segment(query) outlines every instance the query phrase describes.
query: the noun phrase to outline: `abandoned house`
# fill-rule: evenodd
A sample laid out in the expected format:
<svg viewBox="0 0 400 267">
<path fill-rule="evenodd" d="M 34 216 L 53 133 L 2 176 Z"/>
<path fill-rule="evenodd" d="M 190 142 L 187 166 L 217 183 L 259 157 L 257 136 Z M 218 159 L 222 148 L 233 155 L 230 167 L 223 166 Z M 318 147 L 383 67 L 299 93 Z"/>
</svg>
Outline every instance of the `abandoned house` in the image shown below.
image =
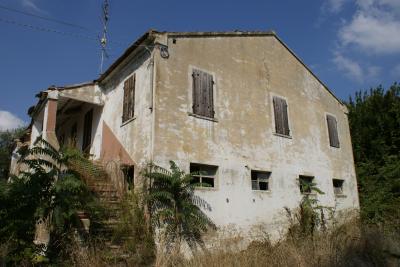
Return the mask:
<svg viewBox="0 0 400 267">
<path fill-rule="evenodd" d="M 323 206 L 332 207 L 339 211 L 358 209 L 359 205 L 356 179 L 346 107 L 273 32 L 166 32 L 148 31 L 131 46 L 96 81 L 70 86 L 52 87 L 40 93 L 38 104 L 29 111 L 32 118 L 31 131 L 31 143 L 39 136 L 57 146 L 69 140 L 74 140 L 76 146 L 91 155 L 92 159 L 106 163 L 110 161 L 117 162 L 124 168 L 126 181 L 131 188 L 140 182 L 139 172 L 149 161 L 167 168 L 171 159 L 187 172 L 202 171 L 194 179 L 210 186 L 197 188 L 196 193 L 209 204 L 205 210 L 218 227 L 233 226 L 246 230 L 260 223 L 273 231 L 286 219 L 284 207 L 296 208 L 303 194 L 313 193 L 302 187 L 301 181 L 314 182 L 325 194 L 316 196 Z"/>
</svg>

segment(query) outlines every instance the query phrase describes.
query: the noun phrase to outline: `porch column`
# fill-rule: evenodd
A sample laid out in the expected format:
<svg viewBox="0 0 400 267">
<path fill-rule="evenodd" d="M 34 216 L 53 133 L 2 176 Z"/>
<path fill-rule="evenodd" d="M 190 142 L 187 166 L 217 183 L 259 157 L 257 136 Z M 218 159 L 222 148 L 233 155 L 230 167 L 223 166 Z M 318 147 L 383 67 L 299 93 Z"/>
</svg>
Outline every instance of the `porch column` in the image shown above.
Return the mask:
<svg viewBox="0 0 400 267">
<path fill-rule="evenodd" d="M 59 143 L 55 132 L 56 126 L 57 107 L 58 101 L 58 91 L 50 91 L 47 96 L 47 100 L 44 112 L 43 131 L 43 139 L 50 143 L 54 148 L 59 149 Z"/>
<path fill-rule="evenodd" d="M 56 121 L 58 98 L 58 91 L 48 91 L 46 102 L 44 109 L 43 125 L 42 138 L 53 146 L 57 151 L 59 148 L 59 144 L 56 135 L 55 131 L 56 127 Z M 46 249 L 50 239 L 49 221 L 49 217 L 45 218 L 42 218 L 37 221 L 36 226 L 35 236 L 34 243 L 37 244 L 46 245 Z"/>
</svg>

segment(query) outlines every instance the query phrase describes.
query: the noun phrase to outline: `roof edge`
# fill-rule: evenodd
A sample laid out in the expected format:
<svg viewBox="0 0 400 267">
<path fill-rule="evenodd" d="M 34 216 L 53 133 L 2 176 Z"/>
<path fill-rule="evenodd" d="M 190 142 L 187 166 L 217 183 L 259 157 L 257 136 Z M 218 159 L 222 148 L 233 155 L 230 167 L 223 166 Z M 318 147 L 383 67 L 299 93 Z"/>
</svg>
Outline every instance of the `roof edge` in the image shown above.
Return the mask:
<svg viewBox="0 0 400 267">
<path fill-rule="evenodd" d="M 276 35 L 275 31 L 271 30 L 267 31 L 243 31 L 235 30 L 237 31 L 217 32 L 160 32 L 163 33 L 168 34 L 169 37 L 208 37 L 223 36 L 227 36 L 231 37 L 236 36 L 244 36 L 242 37 L 251 36 L 274 36 Z"/>
<path fill-rule="evenodd" d="M 279 38 L 278 35 L 275 34 L 274 36 L 290 53 L 302 64 L 317 81 L 338 101 L 341 105 L 346 107 L 342 100 L 339 99 L 329 88 L 325 83 L 321 81 L 315 73 L 304 63 L 300 57 L 296 55 L 294 51 L 289 48 L 288 45 Z"/>
<path fill-rule="evenodd" d="M 100 83 L 104 81 L 125 59 L 138 47 L 149 38 L 155 38 L 152 36 L 156 33 L 160 33 L 155 30 L 150 30 L 145 33 L 124 51 L 124 53 L 113 62 L 104 73 L 102 73 L 98 79 L 94 82 Z"/>
</svg>

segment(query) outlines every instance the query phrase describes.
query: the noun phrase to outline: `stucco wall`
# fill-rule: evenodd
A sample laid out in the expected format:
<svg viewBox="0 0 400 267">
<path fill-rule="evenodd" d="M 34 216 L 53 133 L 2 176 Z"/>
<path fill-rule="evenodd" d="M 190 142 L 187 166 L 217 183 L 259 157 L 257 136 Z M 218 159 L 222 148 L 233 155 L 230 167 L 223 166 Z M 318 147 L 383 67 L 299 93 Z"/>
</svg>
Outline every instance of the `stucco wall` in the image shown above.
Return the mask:
<svg viewBox="0 0 400 267">
<path fill-rule="evenodd" d="M 285 219 L 284 207 L 295 208 L 301 199 L 298 182 L 298 175 L 313 175 L 319 188 L 326 193 L 318 197 L 321 204 L 342 210 L 348 208 L 358 208 L 358 196 L 346 110 L 290 52 L 274 36 L 242 37 L 205 37 L 187 38 L 179 36 L 174 45 L 172 38 L 168 38 L 169 59 L 162 59 L 157 52 L 155 100 L 154 159 L 156 163 L 167 166 L 170 159 L 176 161 L 181 168 L 188 172 L 190 162 L 217 165 L 218 169 L 215 189 L 199 189 L 196 193 L 209 202 L 212 210 L 207 212 L 217 225 L 226 226 L 233 224 L 246 229 L 255 224 L 266 224 L 273 228 Z M 216 122 L 193 117 L 188 115 L 191 110 L 192 68 L 197 68 L 211 73 L 214 77 L 214 102 Z M 288 102 L 289 121 L 292 139 L 274 135 L 274 119 L 272 101 L 274 95 L 284 97 Z M 270 192 L 251 191 L 250 169 L 271 171 Z M 326 122 L 326 113 L 334 115 L 337 119 L 340 144 L 340 149 L 330 147 Z M 344 179 L 344 197 L 335 199 L 331 178 Z"/>
<path fill-rule="evenodd" d="M 101 87 L 103 94 L 104 107 L 101 117 L 101 121 L 107 124 L 113 133 L 131 157 L 135 165 L 135 170 L 139 170 L 138 169 L 150 160 L 151 126 L 152 113 L 151 112 L 151 83 L 152 85 L 151 73 L 153 69 L 149 52 L 144 52 L 132 59 L 108 79 Z M 135 73 L 136 74 L 134 119 L 122 124 L 123 102 L 123 89 L 125 80 Z M 135 171 L 135 177 L 139 173 Z"/>
</svg>

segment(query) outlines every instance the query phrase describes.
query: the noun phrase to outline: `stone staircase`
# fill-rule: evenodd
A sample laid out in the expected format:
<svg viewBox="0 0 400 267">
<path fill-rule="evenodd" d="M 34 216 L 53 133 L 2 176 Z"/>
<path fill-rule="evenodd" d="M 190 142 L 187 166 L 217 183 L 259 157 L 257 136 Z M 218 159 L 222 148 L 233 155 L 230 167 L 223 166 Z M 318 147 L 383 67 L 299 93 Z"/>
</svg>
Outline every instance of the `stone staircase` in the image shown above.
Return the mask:
<svg viewBox="0 0 400 267">
<path fill-rule="evenodd" d="M 96 229 L 98 235 L 101 239 L 106 251 L 108 252 L 107 258 L 116 263 L 123 262 L 126 255 L 123 254 L 122 244 L 121 240 L 114 240 L 114 234 L 117 228 L 119 227 L 122 210 L 122 197 L 109 177 L 104 171 L 99 171 L 99 175 L 91 177 L 85 181 L 91 191 L 99 198 L 100 202 L 105 209 L 105 215 L 102 221 L 99 222 L 100 228 Z"/>
</svg>

